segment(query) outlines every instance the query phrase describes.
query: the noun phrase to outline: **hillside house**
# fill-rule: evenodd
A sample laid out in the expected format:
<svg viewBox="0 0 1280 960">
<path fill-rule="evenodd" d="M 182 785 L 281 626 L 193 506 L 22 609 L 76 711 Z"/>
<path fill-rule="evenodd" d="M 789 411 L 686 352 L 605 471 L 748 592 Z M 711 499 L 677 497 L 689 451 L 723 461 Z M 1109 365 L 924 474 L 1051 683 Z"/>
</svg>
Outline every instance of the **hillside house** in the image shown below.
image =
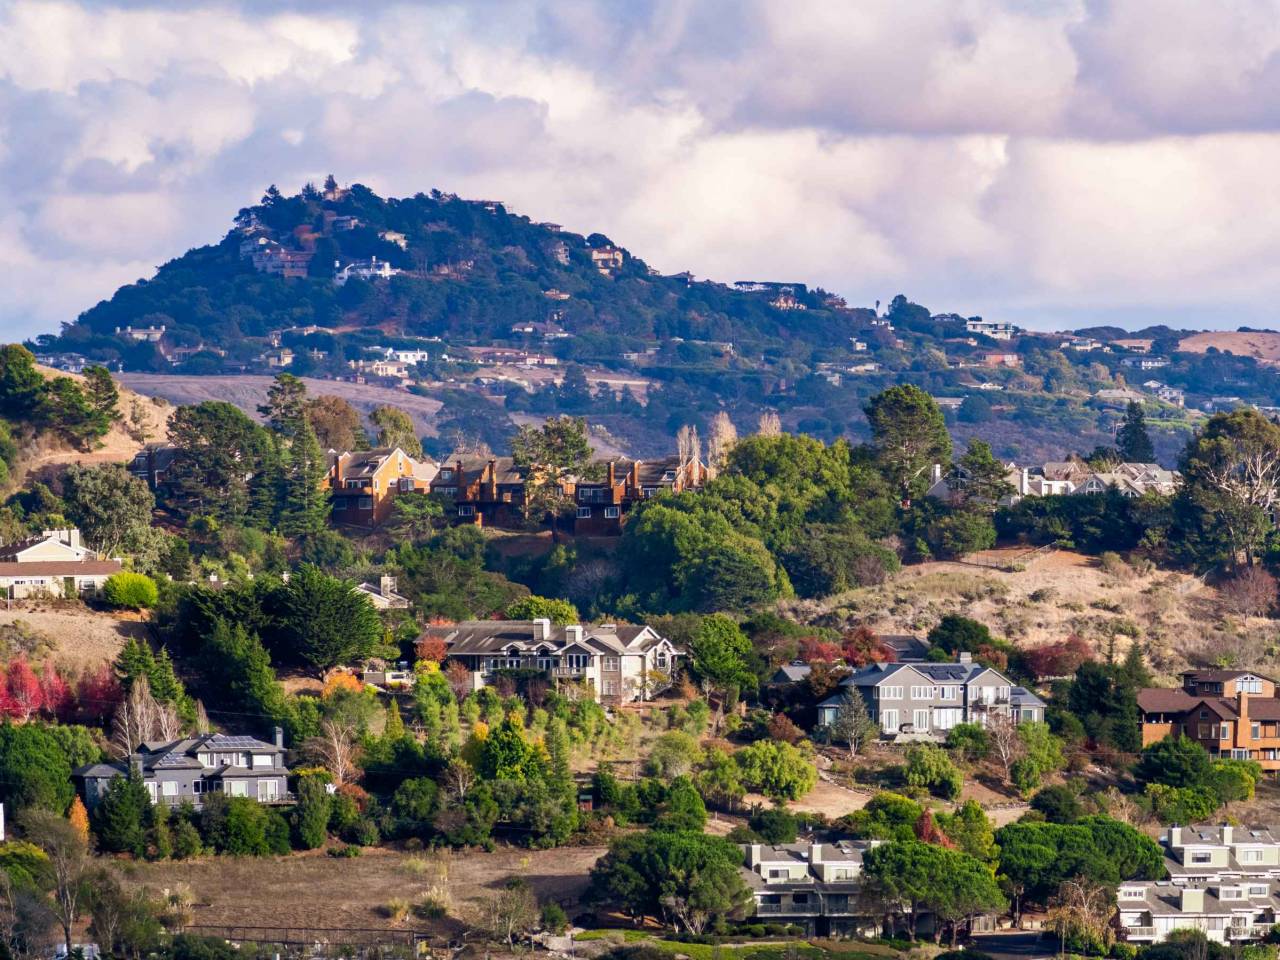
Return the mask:
<svg viewBox="0 0 1280 960">
<path fill-rule="evenodd" d="M 862 352 L 866 352 L 868 348 L 867 343 L 857 338 L 850 338 L 851 348 L 854 353 Z"/>
<path fill-rule="evenodd" d="M 1181 885 L 1170 882 L 1126 881 L 1117 890 L 1118 927 L 1124 939 L 1132 943 L 1145 944 L 1164 942 L 1173 932 L 1181 930 L 1199 930 L 1213 943 L 1234 944 L 1261 939 L 1269 935 L 1277 920 L 1277 909 L 1280 905 L 1280 890 L 1275 880 L 1224 880 L 1194 885 Z"/>
<path fill-rule="evenodd" d="M 1149 354 L 1153 346 L 1154 340 L 1146 338 L 1121 338 L 1111 341 L 1112 346 L 1137 354 Z"/>
<path fill-rule="evenodd" d="M 828 726 L 836 719 L 842 701 L 848 692 L 863 696 L 869 715 L 880 728 L 882 738 L 896 740 L 942 740 L 951 728 L 960 723 L 987 723 L 994 713 L 1010 716 L 1019 722 L 1044 720 L 1045 705 L 1035 694 L 1014 684 L 998 671 L 973 662 L 970 653 L 959 653 L 955 663 L 878 663 L 862 668 L 841 682 L 841 692 L 817 705 L 819 726 Z"/>
<path fill-rule="evenodd" d="M 424 349 L 401 349 L 388 347 L 383 349 L 387 360 L 395 360 L 410 365 L 430 361 L 431 355 L 429 351 Z"/>
<path fill-rule="evenodd" d="M 7 600 L 68 597 L 73 598 L 97 594 L 110 576 L 123 570 L 120 560 L 104 558 L 83 543 L 78 529 L 44 530 L 40 535 L 0 547 L 0 598 Z"/>
<path fill-rule="evenodd" d="M 208 794 L 217 793 L 251 798 L 266 804 L 292 802 L 286 786 L 289 772 L 284 763 L 283 732 L 277 726 L 274 743 L 267 743 L 248 736 L 206 734 L 165 743 L 145 743 L 125 760 L 91 764 L 76 769 L 71 775 L 86 806 L 91 812 L 105 795 L 111 782 L 133 770 L 141 777 L 152 802 L 172 807 L 188 802 L 199 808 Z"/>
<path fill-rule="evenodd" d="M 282 369 L 291 366 L 295 358 L 294 352 L 288 348 L 282 348 L 278 350 L 267 352 L 262 358 L 271 369 Z"/>
<path fill-rule="evenodd" d="M 1280 830 L 1272 826 L 1234 825 L 1224 823 L 1195 826 L 1169 826 L 1160 840 L 1165 854 L 1165 867 L 1172 882 L 1180 885 L 1226 880 L 1280 878 Z"/>
<path fill-rule="evenodd" d="M 621 269 L 624 264 L 624 254 L 622 250 L 616 247 L 609 245 L 591 249 L 590 254 L 593 264 L 602 275 L 609 276 L 613 270 Z"/>
<path fill-rule="evenodd" d="M 70 353 L 61 353 L 55 354 L 41 353 L 35 355 L 36 363 L 49 368 L 74 374 L 81 374 L 90 363 L 88 359 L 80 354 Z"/>
<path fill-rule="evenodd" d="M 356 587 L 356 591 L 368 597 L 373 606 L 379 610 L 392 609 L 404 609 L 410 607 L 410 601 L 405 597 L 397 593 L 397 577 L 382 574 L 377 584 L 369 582 L 363 582 Z"/>
<path fill-rule="evenodd" d="M 507 671 L 543 672 L 550 680 L 582 682 L 591 688 L 597 701 L 613 705 L 650 698 L 668 686 L 684 652 L 649 627 L 617 624 L 555 626 L 547 618 L 528 621 L 469 621 L 457 624 L 427 627 L 424 636 L 445 641 L 449 660 L 461 663 L 470 671 L 473 689 L 480 689 Z"/>
<path fill-rule="evenodd" d="M 390 516 L 397 496 L 426 494 L 437 472 L 437 465 L 429 459 L 417 460 L 398 447 L 337 454 L 332 460 L 328 481 L 331 492 L 332 509 L 331 516 L 334 524 L 371 528 L 378 526 Z"/>
<path fill-rule="evenodd" d="M 1126 406 L 1130 402 L 1142 403 L 1145 399 L 1143 394 L 1128 388 L 1108 388 L 1097 391 L 1092 397 L 1105 405 L 1111 405 Z"/>
<path fill-rule="evenodd" d="M 1140 356 L 1129 356 L 1125 357 L 1120 361 L 1123 366 L 1143 371 L 1158 369 L 1167 366 L 1170 362 L 1167 358 L 1138 355 Z"/>
<path fill-rule="evenodd" d="M 769 301 L 769 305 L 778 310 L 791 311 L 803 310 L 807 309 L 806 305 L 796 298 L 793 288 L 787 287 L 783 287 L 774 298 Z"/>
<path fill-rule="evenodd" d="M 1269 774 L 1280 774 L 1280 699 L 1276 695 L 1276 683 L 1271 679 L 1250 671 L 1202 670 L 1184 673 L 1182 689 L 1150 688 L 1139 690 L 1137 697 L 1144 746 L 1170 736 L 1186 736 L 1200 743 L 1214 757 L 1254 760 Z"/>
<path fill-rule="evenodd" d="M 169 472 L 179 451 L 176 446 L 161 442 L 151 442 L 135 455 L 128 468 L 133 475 L 144 480 L 154 492 L 166 483 Z"/>
<path fill-rule="evenodd" d="M 1118 465 L 1110 471 L 1093 472 L 1076 487 L 1074 494 L 1100 494 L 1114 489 L 1126 498 L 1140 497 L 1148 493 L 1155 493 L 1168 496 L 1175 492 L 1179 476 L 1178 472 L 1165 469 L 1156 464 L 1124 463 Z"/>
<path fill-rule="evenodd" d="M 310 261 L 314 255 L 313 251 L 288 249 L 277 243 L 272 242 L 260 246 L 253 251 L 252 260 L 255 269 L 263 273 L 289 278 L 305 278 L 308 274 Z"/>
<path fill-rule="evenodd" d="M 1016 368 L 1021 367 L 1022 363 L 1021 357 L 1017 353 L 997 352 L 982 353 L 982 362 L 984 366 L 995 368 L 1001 367 Z"/>
<path fill-rule="evenodd" d="M 379 232 L 379 238 L 389 243 L 394 244 L 403 250 L 407 250 L 408 246 L 408 239 L 405 234 L 397 231 L 387 230 Z"/>
<path fill-rule="evenodd" d="M 944 411 L 957 412 L 965 401 L 966 397 L 940 397 L 934 396 L 932 398 L 939 408 Z"/>
<path fill-rule="evenodd" d="M 1018 328 L 1008 322 L 986 321 L 979 318 L 965 320 L 965 329 L 967 333 L 981 335 L 998 340 L 1010 340 L 1018 333 Z"/>
<path fill-rule="evenodd" d="M 876 935 L 880 932 L 878 920 L 859 902 L 864 852 L 884 842 L 879 840 L 845 840 L 837 843 L 747 844 L 743 845 L 744 856 L 743 877 L 752 894 L 755 917 L 762 921 L 792 924 L 803 927 L 810 936 Z"/>
<path fill-rule="evenodd" d="M 335 261 L 335 271 L 333 279 L 333 285 L 341 287 L 353 278 L 366 281 L 385 280 L 398 275 L 404 271 L 392 266 L 387 260 L 380 260 L 375 256 L 368 260 L 357 260 L 339 268 L 339 263 Z"/>
<path fill-rule="evenodd" d="M 156 343 L 160 342 L 166 332 L 166 325 L 150 326 L 143 328 L 134 328 L 130 325 L 123 328 L 115 327 L 115 334 L 135 341 Z"/>
<path fill-rule="evenodd" d="M 576 481 L 573 492 L 575 507 L 574 534 L 589 536 L 614 536 L 621 533 L 623 518 L 636 504 L 664 492 L 677 493 L 701 488 L 712 476 L 710 469 L 699 459 L 683 460 L 677 455 L 650 461 L 617 459 L 606 461 L 601 479 Z"/>
<path fill-rule="evenodd" d="M 1156 396 L 1161 400 L 1179 407 L 1185 407 L 1185 393 L 1182 389 L 1166 385 L 1163 385 L 1155 389 Z"/>
<path fill-rule="evenodd" d="M 970 482 L 969 473 L 957 463 L 945 472 L 941 464 L 935 464 L 930 470 L 930 485 L 925 495 L 949 503 L 959 502 L 964 498 Z M 1008 485 L 1008 493 L 998 501 L 1003 506 L 1010 506 L 1026 494 L 1026 470 L 1019 468 L 1014 462 L 1004 463 L 1005 471 L 1004 479 Z M 955 398 L 942 398 L 950 400 Z"/>
<path fill-rule="evenodd" d="M 481 526 L 516 527 L 524 523 L 525 485 L 526 468 L 515 464 L 511 457 L 489 457 L 455 452 L 443 461 L 430 486 L 430 492 L 447 501 L 446 516 L 451 512 L 454 522 Z"/>
</svg>

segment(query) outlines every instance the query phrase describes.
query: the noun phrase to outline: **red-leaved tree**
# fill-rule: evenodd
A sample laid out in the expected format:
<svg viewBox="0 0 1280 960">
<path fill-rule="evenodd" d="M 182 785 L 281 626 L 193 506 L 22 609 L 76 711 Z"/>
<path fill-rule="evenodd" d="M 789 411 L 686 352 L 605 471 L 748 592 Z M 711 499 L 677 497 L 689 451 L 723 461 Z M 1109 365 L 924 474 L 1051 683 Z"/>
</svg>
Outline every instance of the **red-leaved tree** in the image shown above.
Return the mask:
<svg viewBox="0 0 1280 960">
<path fill-rule="evenodd" d="M 447 644 L 443 638 L 436 636 L 423 636 L 415 643 L 415 652 L 418 659 L 430 661 L 438 663 L 444 660 L 447 653 Z"/>
<path fill-rule="evenodd" d="M 6 715 L 24 723 L 41 710 L 44 703 L 43 691 L 39 679 L 24 657 L 20 657 L 9 663 L 5 677 L 5 695 L 3 707 Z"/>
<path fill-rule="evenodd" d="M 850 666 L 861 667 L 873 663 L 893 662 L 896 658 L 895 652 L 882 641 L 875 633 L 865 626 L 861 626 L 843 635 L 840 647 L 843 658 Z"/>
</svg>

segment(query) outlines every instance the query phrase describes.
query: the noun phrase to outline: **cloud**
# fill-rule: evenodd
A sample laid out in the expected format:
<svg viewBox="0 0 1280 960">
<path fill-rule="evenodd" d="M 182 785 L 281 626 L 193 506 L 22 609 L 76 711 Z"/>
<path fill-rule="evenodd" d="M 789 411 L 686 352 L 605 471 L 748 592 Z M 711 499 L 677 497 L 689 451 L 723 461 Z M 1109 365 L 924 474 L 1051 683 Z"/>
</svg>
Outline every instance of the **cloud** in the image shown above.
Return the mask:
<svg viewBox="0 0 1280 960">
<path fill-rule="evenodd" d="M 504 201 L 522 213 L 609 235 L 661 269 L 721 279 L 778 278 L 817 283 L 865 304 L 903 291 L 931 307 L 1041 324 L 1169 320 L 1205 324 L 1265 323 L 1280 288 L 1280 245 L 1264 214 L 1277 198 L 1272 172 L 1280 155 L 1280 11 L 1262 0 L 1209 5 L 1192 0 L 1050 0 L 1033 6 L 1007 0 L 811 1 L 801 12 L 780 0 L 484 0 L 480 2 L 202 3 L 11 0 L 0 4 L 0 186 L 8 201 L 0 218 L 0 266 L 14 281 L 0 289 L 0 329 L 12 336 L 48 331 L 186 248 L 221 237 L 235 211 L 273 182 L 288 190 L 332 172 L 390 195 L 439 188 Z"/>
</svg>

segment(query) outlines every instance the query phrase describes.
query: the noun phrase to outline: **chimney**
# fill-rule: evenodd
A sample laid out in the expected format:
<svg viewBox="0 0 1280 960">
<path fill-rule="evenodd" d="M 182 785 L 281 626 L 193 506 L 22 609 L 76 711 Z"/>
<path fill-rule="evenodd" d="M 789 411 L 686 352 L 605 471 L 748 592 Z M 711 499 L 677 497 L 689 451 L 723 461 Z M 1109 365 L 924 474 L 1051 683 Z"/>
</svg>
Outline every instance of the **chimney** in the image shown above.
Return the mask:
<svg viewBox="0 0 1280 960">
<path fill-rule="evenodd" d="M 1222 843 L 1225 845 L 1231 845 L 1233 841 L 1233 829 L 1232 825 L 1224 823 L 1221 828 L 1222 838 Z"/>
<path fill-rule="evenodd" d="M 277 748 L 284 749 L 284 735 L 282 727 L 276 726 L 274 729 L 274 744 Z"/>
<path fill-rule="evenodd" d="M 547 618 L 537 618 L 533 620 L 534 630 L 534 639 L 537 641 L 546 641 L 549 637 L 552 622 Z"/>
<path fill-rule="evenodd" d="M 608 485 L 611 491 L 615 484 L 615 464 L 613 460 L 610 460 L 607 465 L 607 477 Z"/>
<path fill-rule="evenodd" d="M 1169 827 L 1166 836 L 1166 843 L 1171 848 L 1181 847 L 1182 843 L 1182 832 L 1181 827 L 1175 825 Z"/>
<path fill-rule="evenodd" d="M 815 865 L 823 863 L 822 854 L 822 843 L 815 843 L 811 845 L 810 852 L 810 862 Z"/>
<path fill-rule="evenodd" d="M 1235 735 L 1235 744 L 1237 748 L 1247 748 L 1251 737 L 1251 728 L 1249 710 L 1249 694 L 1240 690 L 1237 695 L 1238 702 L 1237 706 L 1238 714 Z"/>
<path fill-rule="evenodd" d="M 581 643 L 583 638 L 583 626 L 575 624 L 565 627 L 566 638 L 566 642 L 571 643 Z"/>
<path fill-rule="evenodd" d="M 761 844 L 750 844 L 748 847 L 748 866 L 754 866 L 760 862 L 761 856 Z"/>
<path fill-rule="evenodd" d="M 393 576 L 383 575 L 380 579 L 379 589 L 382 596 L 387 597 L 395 593 L 397 586 L 397 578 Z"/>
<path fill-rule="evenodd" d="M 962 651 L 957 654 L 957 663 L 962 664 L 972 664 L 972 654 L 966 651 Z"/>
<path fill-rule="evenodd" d="M 1203 913 L 1204 909 L 1204 890 L 1200 888 L 1183 887 L 1181 891 L 1181 904 L 1180 908 L 1183 913 Z"/>
<path fill-rule="evenodd" d="M 942 468 L 941 464 L 936 463 L 931 467 L 930 476 L 931 483 L 938 483 L 942 478 Z"/>
<path fill-rule="evenodd" d="M 140 778 L 143 776 L 143 758 L 141 752 L 132 752 L 129 756 L 129 761 L 132 772 Z"/>
</svg>

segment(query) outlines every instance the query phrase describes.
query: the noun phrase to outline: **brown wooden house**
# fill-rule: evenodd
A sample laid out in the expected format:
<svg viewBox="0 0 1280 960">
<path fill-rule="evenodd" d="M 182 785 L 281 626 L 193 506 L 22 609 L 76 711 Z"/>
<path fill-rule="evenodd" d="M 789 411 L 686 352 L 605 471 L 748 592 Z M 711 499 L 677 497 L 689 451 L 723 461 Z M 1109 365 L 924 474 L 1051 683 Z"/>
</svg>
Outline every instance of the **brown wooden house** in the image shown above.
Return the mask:
<svg viewBox="0 0 1280 960">
<path fill-rule="evenodd" d="M 443 463 L 430 485 L 431 492 L 445 500 L 447 514 L 451 511 L 455 523 L 509 528 L 522 526 L 525 500 L 525 468 L 516 465 L 511 457 L 487 457 L 454 453 Z"/>
<path fill-rule="evenodd" d="M 333 455 L 329 475 L 329 485 L 332 492 L 332 519 L 335 524 L 366 527 L 376 527 L 390 516 L 396 495 L 425 494 L 437 468 L 432 461 L 414 459 L 397 447 L 345 453 Z"/>
<path fill-rule="evenodd" d="M 596 481 L 579 481 L 574 488 L 575 515 L 574 534 L 581 536 L 615 536 L 621 533 L 623 518 L 634 505 L 664 492 L 680 493 L 685 490 L 700 488 L 710 477 L 709 468 L 699 460 L 682 460 L 678 455 L 652 461 L 614 459 L 606 462 L 603 478 Z"/>
</svg>

